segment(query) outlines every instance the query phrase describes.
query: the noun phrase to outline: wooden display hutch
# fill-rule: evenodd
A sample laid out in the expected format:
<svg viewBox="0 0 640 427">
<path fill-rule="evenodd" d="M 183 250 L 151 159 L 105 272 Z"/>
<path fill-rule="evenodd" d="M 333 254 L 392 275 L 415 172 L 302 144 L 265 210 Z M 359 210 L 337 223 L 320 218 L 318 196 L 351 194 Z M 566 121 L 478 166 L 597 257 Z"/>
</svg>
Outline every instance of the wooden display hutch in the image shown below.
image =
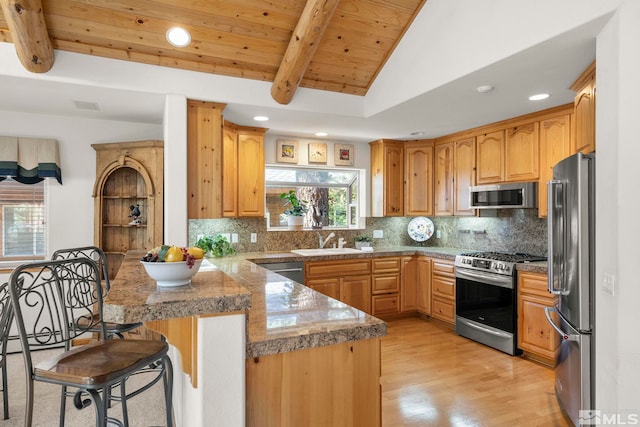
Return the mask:
<svg viewBox="0 0 640 427">
<path fill-rule="evenodd" d="M 93 191 L 95 208 L 94 227 L 94 244 L 103 249 L 107 255 L 110 279 L 115 277 L 126 252 L 133 249 L 150 249 L 163 243 L 163 142 L 155 140 L 100 144 L 91 144 L 96 151 L 96 179 Z M 138 204 L 141 213 L 139 224 L 131 224 L 132 220 L 130 207 Z"/>
</svg>

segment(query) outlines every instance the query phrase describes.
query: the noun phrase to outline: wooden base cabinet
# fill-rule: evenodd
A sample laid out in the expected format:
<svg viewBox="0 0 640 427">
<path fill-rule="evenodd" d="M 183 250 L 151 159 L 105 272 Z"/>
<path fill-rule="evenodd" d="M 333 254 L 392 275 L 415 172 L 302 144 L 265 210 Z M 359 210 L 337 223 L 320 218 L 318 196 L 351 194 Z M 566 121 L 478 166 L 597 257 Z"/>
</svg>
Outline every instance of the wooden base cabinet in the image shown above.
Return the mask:
<svg viewBox="0 0 640 427">
<path fill-rule="evenodd" d="M 369 259 L 349 259 L 345 260 L 305 262 L 305 285 L 310 288 L 354 307 L 367 313 L 371 313 L 371 263 Z"/>
<path fill-rule="evenodd" d="M 246 364 L 246 425 L 266 427 L 295 426 L 334 426 L 375 427 L 381 425 L 381 393 L 380 378 L 381 372 L 380 349 L 380 338 L 370 339 L 247 359 Z"/>
<path fill-rule="evenodd" d="M 526 356 L 551 366 L 555 366 L 561 338 L 548 322 L 544 312 L 545 307 L 554 307 L 558 299 L 547 291 L 547 276 L 543 274 L 526 272 L 518 272 L 518 347 L 524 351 Z M 555 312 L 553 318 L 555 322 L 560 323 Z"/>
<path fill-rule="evenodd" d="M 451 324 L 455 324 L 455 283 L 454 262 L 437 259 L 432 259 L 432 300 L 431 315 L 435 318 Z"/>
<path fill-rule="evenodd" d="M 431 289 L 432 285 L 432 263 L 431 258 L 423 256 L 417 256 L 417 273 L 418 283 L 416 300 L 417 306 L 417 311 L 422 314 L 428 315 L 432 315 L 432 293 Z"/>
</svg>

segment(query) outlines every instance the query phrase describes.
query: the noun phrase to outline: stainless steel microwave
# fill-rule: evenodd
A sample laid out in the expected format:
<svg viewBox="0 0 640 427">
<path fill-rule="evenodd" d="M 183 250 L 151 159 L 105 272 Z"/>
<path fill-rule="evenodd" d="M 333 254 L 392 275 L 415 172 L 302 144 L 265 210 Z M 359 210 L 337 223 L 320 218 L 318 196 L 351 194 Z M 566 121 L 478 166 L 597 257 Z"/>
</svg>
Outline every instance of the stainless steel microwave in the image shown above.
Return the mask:
<svg viewBox="0 0 640 427">
<path fill-rule="evenodd" d="M 476 209 L 493 209 L 516 208 L 537 208 L 537 182 L 519 182 L 517 183 L 507 183 L 483 185 L 470 187 L 470 207 Z"/>
</svg>

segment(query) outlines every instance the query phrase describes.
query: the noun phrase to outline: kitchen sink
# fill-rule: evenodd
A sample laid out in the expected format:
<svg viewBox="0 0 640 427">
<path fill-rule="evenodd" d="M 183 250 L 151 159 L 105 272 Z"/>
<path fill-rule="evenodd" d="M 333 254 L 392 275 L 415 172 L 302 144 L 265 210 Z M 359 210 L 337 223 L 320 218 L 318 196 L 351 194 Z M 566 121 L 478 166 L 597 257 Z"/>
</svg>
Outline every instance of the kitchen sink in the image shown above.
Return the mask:
<svg viewBox="0 0 640 427">
<path fill-rule="evenodd" d="M 359 254 L 363 253 L 362 251 L 357 249 L 351 248 L 320 248 L 316 249 L 304 249 L 292 250 L 291 252 L 299 255 L 306 256 L 323 256 L 330 255 L 353 254 Z"/>
</svg>

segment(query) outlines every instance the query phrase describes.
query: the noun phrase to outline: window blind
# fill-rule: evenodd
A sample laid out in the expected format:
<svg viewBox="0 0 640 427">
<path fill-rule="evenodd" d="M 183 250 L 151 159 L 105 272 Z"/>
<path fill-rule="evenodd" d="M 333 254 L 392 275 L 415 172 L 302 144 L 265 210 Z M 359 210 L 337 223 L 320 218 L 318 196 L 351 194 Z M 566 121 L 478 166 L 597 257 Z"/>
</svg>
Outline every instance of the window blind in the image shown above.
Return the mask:
<svg viewBox="0 0 640 427">
<path fill-rule="evenodd" d="M 20 183 L 10 178 L 0 181 L 0 261 L 44 258 L 45 252 L 45 199 L 44 182 L 28 185 Z"/>
</svg>

